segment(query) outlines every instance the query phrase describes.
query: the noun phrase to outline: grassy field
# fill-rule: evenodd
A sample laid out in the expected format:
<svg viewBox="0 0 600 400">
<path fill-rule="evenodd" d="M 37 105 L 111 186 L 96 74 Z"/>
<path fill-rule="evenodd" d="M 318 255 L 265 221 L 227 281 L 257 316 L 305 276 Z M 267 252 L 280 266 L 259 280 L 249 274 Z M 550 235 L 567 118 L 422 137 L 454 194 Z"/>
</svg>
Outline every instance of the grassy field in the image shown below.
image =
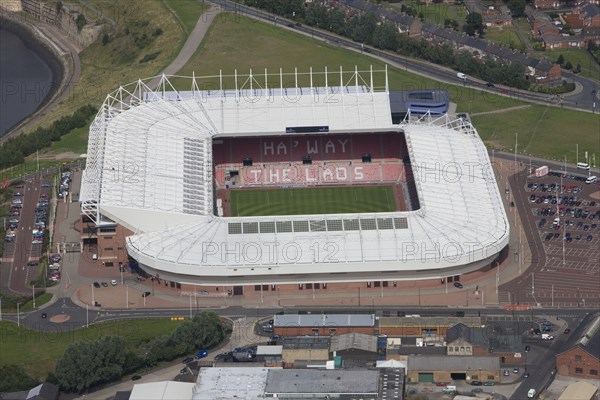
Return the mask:
<svg viewBox="0 0 600 400">
<path fill-rule="evenodd" d="M 184 31 L 186 37 L 189 35 L 197 23 L 200 16 L 208 7 L 206 4 L 201 3 L 197 0 L 164 0 L 168 8 L 169 8 L 174 12 Z"/>
<path fill-rule="evenodd" d="M 465 8 L 462 6 L 457 6 L 444 3 L 421 3 L 417 0 L 406 0 L 401 4 L 397 3 L 390 5 L 390 8 L 400 11 L 402 5 L 409 6 L 416 9 L 417 13 L 422 13 L 425 19 L 425 23 L 440 25 L 444 26 L 444 21 L 447 19 L 457 20 L 460 26 L 464 23 L 467 14 Z"/>
<path fill-rule="evenodd" d="M 290 189 L 252 190 L 236 190 L 231 192 L 231 211 L 234 216 L 287 215 L 352 213 L 375 212 L 396 211 L 396 204 L 392 187 L 386 186 L 370 186 L 358 187 L 304 188 Z"/>
<path fill-rule="evenodd" d="M 504 45 L 514 49 L 520 49 L 523 44 L 520 38 L 516 32 L 515 28 L 511 27 L 505 27 L 501 28 L 490 28 L 486 29 L 485 35 L 485 39 L 490 41 Z"/>
<path fill-rule="evenodd" d="M 537 58 L 546 57 L 551 61 L 556 61 L 561 53 L 565 60 L 565 64 L 569 61 L 571 62 L 574 69 L 579 62 L 581 69 L 581 76 L 592 78 L 600 81 L 600 66 L 591 59 L 586 50 L 582 49 L 559 49 L 555 50 L 547 50 L 543 52 L 532 52 L 532 56 Z"/>
<path fill-rule="evenodd" d="M 250 68 L 255 75 L 253 87 L 264 87 L 264 68 L 276 76 L 269 76 L 269 87 L 279 87 L 279 67 L 284 71 L 284 87 L 294 87 L 294 67 L 303 74 L 298 77 L 298 86 L 309 86 L 308 72 L 311 66 L 314 72 L 323 72 L 327 66 L 329 86 L 340 83 L 339 65 L 344 66 L 343 82 L 353 84 L 352 76 L 355 65 L 360 70 L 368 70 L 372 66 L 374 70 L 383 70 L 386 64 L 367 55 L 348 50 L 304 36 L 271 24 L 262 23 L 245 17 L 220 14 L 215 20 L 198 50 L 189 61 L 177 74 L 183 76 L 192 76 L 192 72 L 201 76 L 213 76 L 202 81 L 201 86 L 205 88 L 219 88 L 219 70 L 223 68 L 223 74 L 233 74 L 236 67 L 239 75 L 238 82 L 239 86 L 249 87 L 248 76 Z M 458 103 L 459 110 L 468 112 L 470 106 L 474 112 L 492 111 L 496 109 L 525 104 L 519 101 L 462 86 L 443 83 L 407 72 L 397 68 L 389 68 L 389 84 L 391 89 L 401 90 L 418 89 L 448 89 L 451 101 Z M 183 80 L 174 80 L 174 84 L 178 89 L 189 90 L 190 81 Z M 325 85 L 325 73 L 313 76 L 313 85 Z M 384 85 L 384 74 L 374 74 L 374 85 L 380 87 Z M 233 78 L 223 78 L 225 88 L 235 87 Z"/>
<path fill-rule="evenodd" d="M 53 142 L 50 148 L 46 151 L 44 153 L 48 152 L 53 153 L 62 153 L 69 152 L 77 154 L 81 154 L 86 153 L 87 149 L 87 141 L 89 128 L 88 126 L 80 128 L 74 129 L 65 135 L 57 142 Z"/>
<path fill-rule="evenodd" d="M 576 160 L 576 148 L 575 143 L 579 143 L 580 155 L 584 151 L 600 155 L 599 122 L 597 114 L 583 113 L 577 113 L 569 110 L 546 107 L 538 105 L 533 105 L 525 109 L 515 110 L 506 113 L 490 114 L 472 117 L 472 121 L 477 128 L 482 138 L 488 145 L 511 151 L 514 150 L 515 138 L 515 133 L 518 133 L 518 153 L 526 155 L 532 155 L 550 159 L 562 161 L 565 156 L 571 161 Z"/>
<path fill-rule="evenodd" d="M 31 173 L 36 172 L 38 164 L 35 155 L 28 157 L 26 162 L 4 170 L 0 170 L 0 181 L 4 181 L 6 179 L 12 179 L 24 175 Z M 42 170 L 46 168 L 62 164 L 64 163 L 64 160 L 47 160 L 39 159 L 39 169 Z"/>
<path fill-rule="evenodd" d="M 67 324 L 63 327 L 57 324 L 55 332 L 44 332 L 32 331 L 22 327 L 18 328 L 14 323 L 0 320 L 0 329 L 2 329 L 2 356 L 0 360 L 0 365 L 13 364 L 21 364 L 36 377 L 42 379 L 46 377 L 47 373 L 53 371 L 57 361 L 62 355 L 69 344 L 77 341 L 88 340 L 94 340 L 102 336 L 117 335 L 124 337 L 131 346 L 135 346 L 154 337 L 172 332 L 182 321 L 173 321 L 165 319 L 151 319 L 125 320 L 92 325 L 88 328 L 74 329 Z"/>
</svg>

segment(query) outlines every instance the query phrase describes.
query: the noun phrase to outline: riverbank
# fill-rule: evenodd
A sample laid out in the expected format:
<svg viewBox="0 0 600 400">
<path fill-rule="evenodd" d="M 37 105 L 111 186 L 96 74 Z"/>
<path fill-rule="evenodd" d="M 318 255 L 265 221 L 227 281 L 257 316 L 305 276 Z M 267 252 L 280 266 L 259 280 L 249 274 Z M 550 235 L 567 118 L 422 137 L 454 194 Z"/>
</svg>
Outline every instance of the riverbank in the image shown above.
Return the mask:
<svg viewBox="0 0 600 400">
<path fill-rule="evenodd" d="M 63 50 L 56 44 L 52 42 L 50 37 L 43 35 L 37 27 L 30 21 L 19 15 L 8 12 L 2 12 L 0 15 L 0 22 L 4 30 L 11 32 L 18 36 L 28 48 L 37 54 L 48 66 L 52 72 L 52 84 L 45 99 L 33 113 L 22 119 L 11 127 L 4 135 L 0 137 L 0 142 L 24 132 L 28 122 L 35 118 L 46 114 L 48 110 L 48 106 L 60 96 L 65 90 L 69 81 L 73 70 L 72 66 L 71 57 L 68 56 L 69 52 Z"/>
</svg>

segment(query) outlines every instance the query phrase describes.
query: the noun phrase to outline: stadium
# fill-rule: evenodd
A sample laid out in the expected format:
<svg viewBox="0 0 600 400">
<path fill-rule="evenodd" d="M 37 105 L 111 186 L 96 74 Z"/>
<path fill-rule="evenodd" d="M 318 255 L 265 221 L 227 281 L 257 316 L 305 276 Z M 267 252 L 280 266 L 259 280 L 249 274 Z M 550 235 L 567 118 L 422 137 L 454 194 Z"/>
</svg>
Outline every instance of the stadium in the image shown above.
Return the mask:
<svg viewBox="0 0 600 400">
<path fill-rule="evenodd" d="M 143 273 L 173 287 L 184 289 L 207 287 L 239 296 L 249 284 L 262 292 L 283 284 L 299 289 L 351 284 L 388 287 L 390 281 L 454 277 L 491 266 L 507 251 L 509 225 L 485 146 L 469 121 L 446 114 L 437 115 L 422 108 L 408 112 L 400 124 L 393 123 L 387 70 L 377 71 L 340 70 L 333 73 L 273 73 L 203 77 L 159 77 L 158 88 L 151 90 L 147 80 L 139 80 L 108 95 L 90 128 L 87 158 L 80 195 L 83 222 L 94 227 L 99 259 L 104 263 L 136 263 Z"/>
</svg>

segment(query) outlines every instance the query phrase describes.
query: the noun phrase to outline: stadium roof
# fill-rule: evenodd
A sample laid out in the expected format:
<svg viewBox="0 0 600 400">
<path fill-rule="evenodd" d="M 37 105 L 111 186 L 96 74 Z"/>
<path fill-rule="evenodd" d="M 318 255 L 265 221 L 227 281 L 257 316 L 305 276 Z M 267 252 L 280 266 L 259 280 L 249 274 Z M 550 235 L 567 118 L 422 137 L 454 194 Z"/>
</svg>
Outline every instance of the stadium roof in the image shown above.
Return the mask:
<svg viewBox="0 0 600 400">
<path fill-rule="evenodd" d="M 398 125 L 392 125 L 387 77 L 384 90 L 376 90 L 371 81 L 359 78 L 358 70 L 351 80 L 355 85 L 323 88 L 252 89 L 176 92 L 165 76 L 156 91 L 152 91 L 141 81 L 110 94 L 90 128 L 87 164 L 81 191 L 82 211 L 97 222 L 101 213 L 136 233 L 128 238 L 127 251 L 143 265 L 167 279 L 193 284 L 200 275 L 207 282 L 228 284 L 301 281 L 298 276 L 321 275 L 323 281 L 350 280 L 349 276 L 335 276 L 341 272 L 362 281 L 375 270 L 421 277 L 447 276 L 442 270 L 471 265 L 475 269 L 490 261 L 508 242 L 509 226 L 485 147 L 471 125 L 446 115 L 434 120 L 427 118 Z M 211 141 L 214 136 L 264 136 L 285 134 L 286 128 L 296 126 L 326 126 L 331 133 L 404 131 L 413 168 L 421 208 L 417 211 L 384 213 L 220 218 L 213 214 L 212 166 Z"/>
</svg>

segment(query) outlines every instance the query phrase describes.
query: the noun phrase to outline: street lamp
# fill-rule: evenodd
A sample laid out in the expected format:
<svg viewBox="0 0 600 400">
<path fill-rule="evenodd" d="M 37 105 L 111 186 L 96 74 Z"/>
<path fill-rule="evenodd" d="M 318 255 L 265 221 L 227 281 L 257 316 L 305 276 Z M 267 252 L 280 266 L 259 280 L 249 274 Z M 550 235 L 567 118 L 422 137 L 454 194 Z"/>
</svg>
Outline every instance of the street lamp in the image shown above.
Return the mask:
<svg viewBox="0 0 600 400">
<path fill-rule="evenodd" d="M 17 319 L 18 327 L 20 327 L 20 304 L 22 303 L 17 303 Z"/>
</svg>

